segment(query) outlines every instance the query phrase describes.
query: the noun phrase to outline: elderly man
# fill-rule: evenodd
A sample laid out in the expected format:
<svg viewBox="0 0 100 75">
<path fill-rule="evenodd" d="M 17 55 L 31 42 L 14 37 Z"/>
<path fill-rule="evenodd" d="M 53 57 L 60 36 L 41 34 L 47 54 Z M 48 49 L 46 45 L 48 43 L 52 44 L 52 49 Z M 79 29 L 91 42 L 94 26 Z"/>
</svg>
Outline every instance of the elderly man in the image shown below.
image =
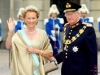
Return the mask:
<svg viewBox="0 0 100 75">
<path fill-rule="evenodd" d="M 55 60 L 59 63 L 63 62 L 62 64 L 61 75 L 97 75 L 97 50 L 96 37 L 94 29 L 91 24 L 85 23 L 80 20 L 80 16 L 78 10 L 78 9 L 82 7 L 81 6 L 72 2 L 67 2 L 69 1 L 65 2 L 64 1 L 63 6 L 65 15 L 68 22 L 64 26 L 64 31 L 63 42 L 64 46 L 63 51 L 56 55 L 54 59 L 54 57 L 49 58 L 52 60 L 50 61 L 55 61 Z"/>
</svg>

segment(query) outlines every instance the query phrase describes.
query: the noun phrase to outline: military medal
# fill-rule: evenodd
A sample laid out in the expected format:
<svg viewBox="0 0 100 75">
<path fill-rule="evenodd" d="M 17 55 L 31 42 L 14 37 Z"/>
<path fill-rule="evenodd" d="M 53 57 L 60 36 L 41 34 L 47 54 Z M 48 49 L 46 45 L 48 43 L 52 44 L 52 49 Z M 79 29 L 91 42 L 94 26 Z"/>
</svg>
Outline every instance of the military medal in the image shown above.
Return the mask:
<svg viewBox="0 0 100 75">
<path fill-rule="evenodd" d="M 78 51 L 78 47 L 76 46 L 74 46 L 72 50 L 74 51 L 72 52 L 77 52 Z"/>
</svg>

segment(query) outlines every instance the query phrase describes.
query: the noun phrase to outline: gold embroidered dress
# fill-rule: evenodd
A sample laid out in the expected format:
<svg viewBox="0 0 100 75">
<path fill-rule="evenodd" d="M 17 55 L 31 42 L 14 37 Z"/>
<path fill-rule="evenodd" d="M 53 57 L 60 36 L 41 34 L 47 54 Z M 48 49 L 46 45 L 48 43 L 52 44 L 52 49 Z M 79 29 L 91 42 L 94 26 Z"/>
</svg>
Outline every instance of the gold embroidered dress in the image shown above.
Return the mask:
<svg viewBox="0 0 100 75">
<path fill-rule="evenodd" d="M 34 75 L 33 72 L 34 70 L 38 69 L 39 73 L 38 75 L 45 75 L 43 66 L 43 62 L 44 58 L 40 55 L 36 54 L 40 63 L 39 66 L 39 68 L 37 68 L 37 67 L 33 58 L 32 59 L 32 54 L 29 54 L 26 49 L 27 47 L 27 45 L 23 38 L 23 37 L 20 32 L 20 30 L 17 32 L 16 32 L 12 39 L 12 43 L 11 56 L 11 71 L 12 75 Z M 40 29 L 38 29 L 40 33 L 39 32 L 39 37 L 35 39 L 31 40 L 30 41 L 33 47 L 41 50 L 41 49 L 45 51 L 46 50 L 51 51 L 52 53 L 52 48 L 49 42 L 48 36 L 47 36 L 45 31 Z"/>
</svg>

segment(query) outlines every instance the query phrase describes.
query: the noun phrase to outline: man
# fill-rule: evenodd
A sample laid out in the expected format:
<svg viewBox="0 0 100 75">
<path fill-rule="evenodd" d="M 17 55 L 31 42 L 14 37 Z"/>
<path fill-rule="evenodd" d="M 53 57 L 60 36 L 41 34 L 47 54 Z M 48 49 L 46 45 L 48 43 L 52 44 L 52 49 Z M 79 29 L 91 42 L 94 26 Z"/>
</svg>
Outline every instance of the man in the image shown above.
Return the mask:
<svg viewBox="0 0 100 75">
<path fill-rule="evenodd" d="M 82 7 L 81 6 L 72 2 L 68 2 L 68 1 L 64 3 L 63 4 L 64 11 L 67 21 L 69 22 L 64 25 L 64 33 L 63 40 L 64 46 L 62 47 L 64 47 L 62 52 L 61 52 L 54 57 L 56 58 L 51 57 L 51 59 L 50 57 L 51 61 L 55 61 L 55 58 L 58 63 L 58 64 L 62 62 L 63 62 L 62 64 L 61 75 L 97 75 L 97 50 L 96 37 L 95 32 L 91 24 L 85 23 L 80 20 L 80 16 L 78 10 L 78 9 Z"/>
<path fill-rule="evenodd" d="M 54 4 L 50 7 L 48 15 L 50 17 L 46 19 L 45 18 L 44 22 L 46 33 L 47 33 L 50 40 L 51 46 L 52 44 L 53 51 L 53 55 L 59 54 L 58 53 L 58 52 L 61 47 L 61 41 L 60 32 L 64 31 L 63 30 L 63 28 L 64 20 L 61 18 L 56 17 L 59 15 L 59 12 L 56 5 Z"/>
<path fill-rule="evenodd" d="M 82 21 L 85 22 L 89 23 L 93 25 L 93 21 L 94 23 L 93 18 L 94 17 L 87 17 L 89 13 L 89 11 L 85 4 L 80 5 L 82 6 L 79 10 L 81 18 Z"/>
</svg>

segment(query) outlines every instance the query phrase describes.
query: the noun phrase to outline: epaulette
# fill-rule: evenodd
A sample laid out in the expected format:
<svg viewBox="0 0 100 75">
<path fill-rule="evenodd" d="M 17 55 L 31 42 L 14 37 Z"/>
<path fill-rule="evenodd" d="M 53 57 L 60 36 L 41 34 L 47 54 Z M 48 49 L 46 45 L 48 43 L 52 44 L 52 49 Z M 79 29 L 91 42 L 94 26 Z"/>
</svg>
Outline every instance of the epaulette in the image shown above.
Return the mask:
<svg viewBox="0 0 100 75">
<path fill-rule="evenodd" d="M 65 27 L 70 23 L 66 23 L 65 25 L 64 23 L 64 27 Z"/>
<path fill-rule="evenodd" d="M 82 24 L 88 27 L 92 27 L 92 24 L 84 22 Z"/>
</svg>

